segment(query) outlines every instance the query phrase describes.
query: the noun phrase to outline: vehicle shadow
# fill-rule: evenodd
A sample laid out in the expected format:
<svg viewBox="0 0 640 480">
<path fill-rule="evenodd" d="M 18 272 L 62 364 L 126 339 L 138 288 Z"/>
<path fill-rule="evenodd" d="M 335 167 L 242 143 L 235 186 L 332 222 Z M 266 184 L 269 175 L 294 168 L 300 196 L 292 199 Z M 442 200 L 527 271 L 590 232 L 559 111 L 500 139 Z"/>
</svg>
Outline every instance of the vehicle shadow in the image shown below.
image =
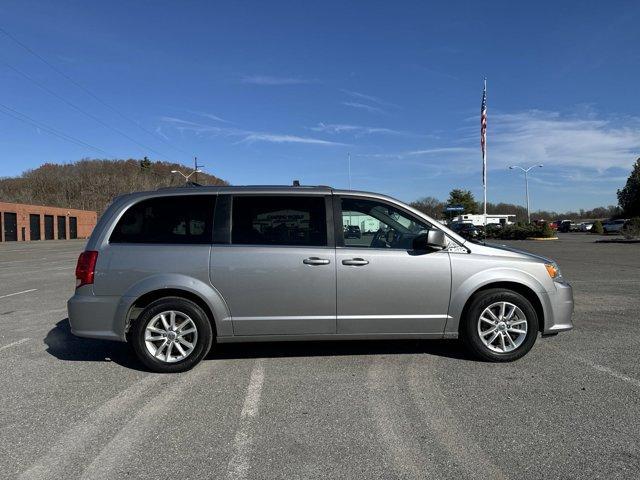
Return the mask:
<svg viewBox="0 0 640 480">
<path fill-rule="evenodd" d="M 226 343 L 216 345 L 206 358 L 210 360 L 223 359 L 298 357 L 343 356 L 378 355 L 427 354 L 461 360 L 477 361 L 469 355 L 460 342 L 453 340 L 411 340 L 367 340 L 280 342 Z"/>
<path fill-rule="evenodd" d="M 266 342 L 215 344 L 205 360 L 210 361 L 230 359 L 341 356 L 423 354 L 433 355 L 455 359 L 475 361 L 457 340 L 351 340 L 345 341 Z M 83 338 L 73 335 L 67 318 L 57 322 L 44 339 L 48 353 L 60 360 L 86 362 L 114 362 L 124 367 L 142 371 L 148 371 L 138 360 L 128 344 L 120 342 Z"/>
<path fill-rule="evenodd" d="M 60 360 L 86 362 L 114 362 L 124 367 L 142 371 L 146 371 L 143 366 L 137 359 L 128 344 L 120 342 L 83 338 L 77 337 L 71 333 L 68 317 L 56 323 L 55 327 L 49 331 L 43 341 L 47 346 L 46 352 Z"/>
</svg>

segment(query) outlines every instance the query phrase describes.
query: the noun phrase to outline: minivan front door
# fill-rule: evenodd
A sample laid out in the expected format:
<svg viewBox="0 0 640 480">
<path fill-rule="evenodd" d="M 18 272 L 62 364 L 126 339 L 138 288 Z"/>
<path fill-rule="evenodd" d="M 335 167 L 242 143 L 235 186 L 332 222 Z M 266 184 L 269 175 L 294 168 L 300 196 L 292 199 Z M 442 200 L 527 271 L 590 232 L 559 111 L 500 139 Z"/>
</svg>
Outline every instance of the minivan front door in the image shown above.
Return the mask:
<svg viewBox="0 0 640 480">
<path fill-rule="evenodd" d="M 362 197 L 344 197 L 334 199 L 340 204 L 338 221 L 342 220 L 343 239 L 337 238 L 338 246 L 336 250 L 337 285 L 337 334 L 442 334 L 447 320 L 451 283 L 451 269 L 449 255 L 446 251 L 413 251 L 412 239 L 432 227 L 425 221 L 386 202 Z"/>
<path fill-rule="evenodd" d="M 333 222 L 330 198 L 320 195 L 294 195 L 234 195 L 231 206 L 230 237 L 227 242 L 216 242 L 212 248 L 210 264 L 211 282 L 224 298 L 231 313 L 234 335 L 283 335 L 336 334 L 336 284 L 335 251 L 333 239 Z"/>
</svg>

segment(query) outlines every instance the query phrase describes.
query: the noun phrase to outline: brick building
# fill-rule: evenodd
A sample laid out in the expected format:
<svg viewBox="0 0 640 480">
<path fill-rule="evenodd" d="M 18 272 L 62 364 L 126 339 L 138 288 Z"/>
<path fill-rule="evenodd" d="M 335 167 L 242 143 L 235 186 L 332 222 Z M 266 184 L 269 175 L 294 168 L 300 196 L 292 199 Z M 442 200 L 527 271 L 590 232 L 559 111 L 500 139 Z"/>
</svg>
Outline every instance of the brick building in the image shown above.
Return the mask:
<svg viewBox="0 0 640 480">
<path fill-rule="evenodd" d="M 97 213 L 92 211 L 33 205 L 0 202 L 0 241 L 21 241 L 87 238 L 91 233 L 97 221 Z"/>
</svg>

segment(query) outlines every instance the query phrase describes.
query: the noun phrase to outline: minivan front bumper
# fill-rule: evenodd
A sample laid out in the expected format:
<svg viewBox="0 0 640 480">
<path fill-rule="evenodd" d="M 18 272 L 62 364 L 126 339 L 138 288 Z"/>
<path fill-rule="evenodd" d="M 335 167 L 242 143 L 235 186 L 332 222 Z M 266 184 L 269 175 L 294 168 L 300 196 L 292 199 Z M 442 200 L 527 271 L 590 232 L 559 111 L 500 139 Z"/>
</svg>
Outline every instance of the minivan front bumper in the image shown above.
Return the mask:
<svg viewBox="0 0 640 480">
<path fill-rule="evenodd" d="M 569 283 L 555 281 L 556 292 L 550 292 L 548 291 L 541 294 L 545 313 L 543 334 L 552 334 L 572 329 L 573 327 L 572 316 L 574 308 L 573 291 Z"/>
</svg>

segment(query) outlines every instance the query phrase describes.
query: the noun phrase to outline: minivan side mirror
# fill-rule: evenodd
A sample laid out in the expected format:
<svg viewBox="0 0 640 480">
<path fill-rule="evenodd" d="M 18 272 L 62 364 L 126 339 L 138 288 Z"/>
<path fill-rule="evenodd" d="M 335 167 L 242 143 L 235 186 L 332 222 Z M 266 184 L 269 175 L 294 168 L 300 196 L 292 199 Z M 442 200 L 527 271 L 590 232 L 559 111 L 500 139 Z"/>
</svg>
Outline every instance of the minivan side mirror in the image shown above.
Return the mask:
<svg viewBox="0 0 640 480">
<path fill-rule="evenodd" d="M 439 250 L 445 249 L 447 246 L 447 242 L 446 237 L 443 231 L 435 229 L 432 229 L 427 232 L 416 236 L 413 240 L 412 246 L 413 250 L 422 251 L 434 249 Z"/>
</svg>

